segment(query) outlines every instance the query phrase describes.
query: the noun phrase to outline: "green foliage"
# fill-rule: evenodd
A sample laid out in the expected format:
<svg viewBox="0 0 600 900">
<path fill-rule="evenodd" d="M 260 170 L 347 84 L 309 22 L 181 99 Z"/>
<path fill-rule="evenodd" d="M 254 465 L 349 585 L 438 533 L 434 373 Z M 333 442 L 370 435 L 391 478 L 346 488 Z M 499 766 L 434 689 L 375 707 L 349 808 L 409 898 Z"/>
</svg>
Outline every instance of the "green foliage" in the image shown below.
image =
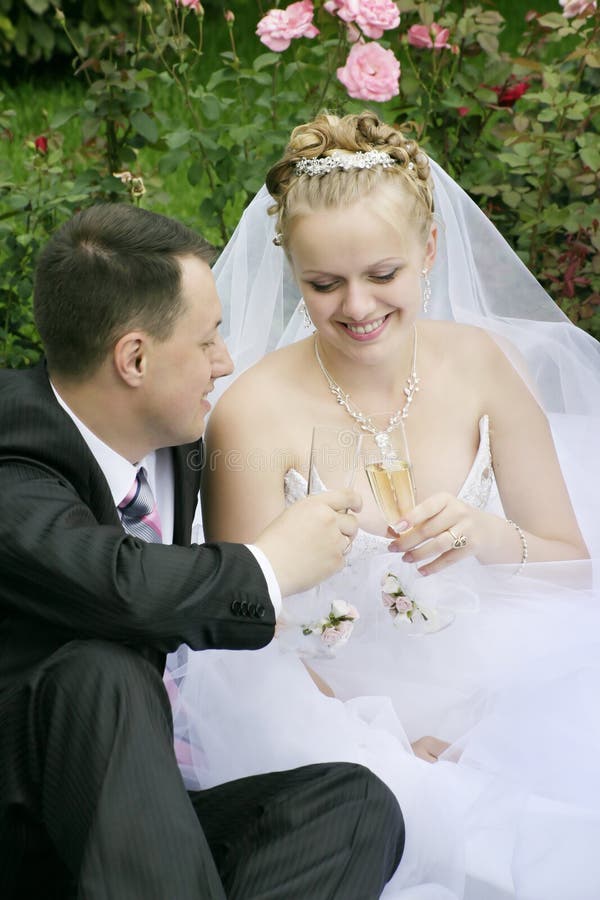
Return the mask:
<svg viewBox="0 0 600 900">
<path fill-rule="evenodd" d="M 55 227 L 81 205 L 104 199 L 121 199 L 178 215 L 218 245 L 226 243 L 244 207 L 262 183 L 266 170 L 280 155 L 290 130 L 325 107 L 340 113 L 375 107 L 387 121 L 409 126 L 420 142 L 477 200 L 572 320 L 600 337 L 600 212 L 596 204 L 600 163 L 598 136 L 600 61 L 597 17 L 566 19 L 558 11 L 530 15 L 521 29 L 522 43 L 504 42 L 505 22 L 499 12 L 482 5 L 457 6 L 439 1 L 398 0 L 402 22 L 377 40 L 382 47 L 392 50 L 402 66 L 398 95 L 382 104 L 349 98 L 337 75 L 351 48 L 345 24 L 325 10 L 322 0 L 314 4 L 319 37 L 294 39 L 284 52 L 272 52 L 232 17 L 205 17 L 170 0 L 135 6 L 135 19 L 125 26 L 108 15 L 103 23 L 71 25 L 68 17 L 61 23 L 63 41 L 69 41 L 75 55 L 73 72 L 83 99 L 51 110 L 43 134 L 49 139 L 46 151 L 29 134 L 21 159 L 4 163 L 0 179 L 0 365 L 25 365 L 40 352 L 31 320 L 31 273 L 36 251 Z M 415 46 L 409 39 L 410 27 L 434 24 L 447 30 L 439 48 Z M 12 136 L 15 119 L 12 109 L 0 111 L 0 136 Z"/>
<path fill-rule="evenodd" d="M 75 33 L 86 24 L 98 24 L 104 21 L 120 21 L 125 28 L 135 20 L 134 0 L 63 0 L 59 3 L 48 0 L 0 0 L 0 59 L 3 66 L 11 66 L 17 61 L 33 63 L 55 59 L 58 55 L 68 55 L 71 49 L 62 27 L 61 14 L 65 15 L 71 23 Z"/>
</svg>

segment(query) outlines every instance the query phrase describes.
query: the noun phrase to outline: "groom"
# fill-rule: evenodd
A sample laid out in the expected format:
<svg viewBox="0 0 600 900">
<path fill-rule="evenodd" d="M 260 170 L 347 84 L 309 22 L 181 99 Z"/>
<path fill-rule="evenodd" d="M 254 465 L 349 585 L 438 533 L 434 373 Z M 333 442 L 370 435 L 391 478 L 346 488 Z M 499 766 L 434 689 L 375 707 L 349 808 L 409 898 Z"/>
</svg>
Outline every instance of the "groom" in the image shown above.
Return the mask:
<svg viewBox="0 0 600 900">
<path fill-rule="evenodd" d="M 215 379 L 232 371 L 231 360 L 219 335 L 220 307 L 209 265 L 210 248 L 199 236 L 173 220 L 130 206 L 105 204 L 80 212 L 54 235 L 39 259 L 34 296 L 36 321 L 45 346 L 47 362 L 29 371 L 0 371 L 0 896 L 4 898 L 107 900 L 193 900 L 219 898 L 298 900 L 366 900 L 378 897 L 400 860 L 404 840 L 402 816 L 394 798 L 378 779 L 360 766 L 332 763 L 248 778 L 192 794 L 185 792 L 173 752 L 170 708 L 162 680 L 165 654 L 184 642 L 193 648 L 256 649 L 271 641 L 282 595 L 303 590 L 337 570 L 357 527 L 347 508 L 357 508 L 359 498 L 347 491 L 308 499 L 287 510 L 250 546 L 219 543 L 190 547 L 190 533 L 199 483 L 200 440 Z"/>
</svg>

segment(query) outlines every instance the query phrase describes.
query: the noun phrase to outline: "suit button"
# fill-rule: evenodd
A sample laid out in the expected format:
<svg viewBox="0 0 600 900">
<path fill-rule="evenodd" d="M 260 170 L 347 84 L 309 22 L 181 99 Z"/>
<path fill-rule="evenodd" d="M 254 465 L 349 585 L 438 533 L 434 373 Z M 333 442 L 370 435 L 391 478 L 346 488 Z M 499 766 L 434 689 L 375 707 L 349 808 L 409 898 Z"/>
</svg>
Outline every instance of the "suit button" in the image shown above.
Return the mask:
<svg viewBox="0 0 600 900">
<path fill-rule="evenodd" d="M 246 601 L 242 601 L 241 605 L 240 606 L 240 610 L 243 615 L 248 616 L 248 604 Z"/>
<path fill-rule="evenodd" d="M 249 604 L 248 608 L 248 612 L 250 616 L 256 617 L 256 605 L 252 603 L 253 604 Z"/>
<path fill-rule="evenodd" d="M 257 618 L 261 618 L 264 617 L 265 613 L 265 609 L 263 605 L 259 603 L 256 607 L 256 610 L 254 614 Z"/>
<path fill-rule="evenodd" d="M 232 612 L 236 615 L 240 615 L 241 611 L 241 604 L 239 600 L 234 600 L 231 604 L 231 608 Z"/>
</svg>

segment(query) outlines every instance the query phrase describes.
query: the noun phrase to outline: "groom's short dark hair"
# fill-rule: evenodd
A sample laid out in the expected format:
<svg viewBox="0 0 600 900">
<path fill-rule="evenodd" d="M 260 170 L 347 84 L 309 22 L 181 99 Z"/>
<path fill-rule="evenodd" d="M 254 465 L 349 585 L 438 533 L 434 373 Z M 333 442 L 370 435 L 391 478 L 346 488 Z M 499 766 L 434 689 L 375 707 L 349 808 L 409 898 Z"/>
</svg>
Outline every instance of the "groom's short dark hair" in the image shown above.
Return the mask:
<svg viewBox="0 0 600 900">
<path fill-rule="evenodd" d="M 160 340 L 168 338 L 181 311 L 181 279 L 180 258 L 192 255 L 210 264 L 214 256 L 213 248 L 202 236 L 175 220 L 131 205 L 106 203 L 83 210 L 59 228 L 41 253 L 36 270 L 34 297 L 35 320 L 44 345 L 50 369 L 67 377 L 78 377 L 90 374 L 99 366 L 118 338 L 131 328 L 140 328 Z"/>
</svg>

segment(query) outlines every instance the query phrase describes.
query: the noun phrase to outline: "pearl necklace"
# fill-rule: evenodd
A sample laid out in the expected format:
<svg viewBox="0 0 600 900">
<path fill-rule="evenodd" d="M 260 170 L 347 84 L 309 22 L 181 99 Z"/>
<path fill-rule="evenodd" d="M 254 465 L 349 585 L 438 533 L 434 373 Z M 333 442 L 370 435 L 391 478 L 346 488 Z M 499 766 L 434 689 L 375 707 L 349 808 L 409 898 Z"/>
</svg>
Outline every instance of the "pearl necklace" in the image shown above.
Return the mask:
<svg viewBox="0 0 600 900">
<path fill-rule="evenodd" d="M 378 444 L 388 442 L 385 436 L 395 429 L 408 415 L 415 393 L 419 391 L 420 380 L 416 371 L 417 349 L 417 332 L 416 325 L 413 325 L 413 349 L 411 371 L 403 390 L 406 400 L 403 407 L 397 411 L 390 417 L 387 427 L 383 430 L 377 429 L 371 418 L 364 414 L 351 403 L 350 394 L 346 394 L 333 378 L 325 367 L 319 353 L 317 337 L 315 335 L 314 349 L 317 362 L 328 383 L 330 391 L 336 398 L 338 404 L 342 406 L 357 423 L 362 430 L 374 435 Z"/>
</svg>

